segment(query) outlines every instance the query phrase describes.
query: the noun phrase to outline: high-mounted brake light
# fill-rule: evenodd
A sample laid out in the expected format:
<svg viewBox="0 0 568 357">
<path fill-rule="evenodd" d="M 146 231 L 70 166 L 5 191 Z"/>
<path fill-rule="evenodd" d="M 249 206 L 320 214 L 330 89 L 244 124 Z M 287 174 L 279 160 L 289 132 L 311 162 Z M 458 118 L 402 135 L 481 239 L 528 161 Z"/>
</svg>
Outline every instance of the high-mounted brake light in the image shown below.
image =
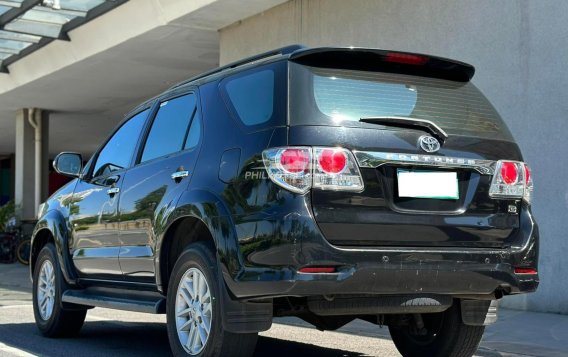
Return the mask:
<svg viewBox="0 0 568 357">
<path fill-rule="evenodd" d="M 525 163 L 516 161 L 501 160 L 497 162 L 494 176 L 490 187 L 489 194 L 491 198 L 502 198 L 523 199 L 528 203 L 530 203 L 531 195 L 533 189 L 533 185 L 529 167 Z"/>
<path fill-rule="evenodd" d="M 364 187 L 362 177 L 354 157 L 349 150 L 341 148 L 319 147 L 284 147 L 282 148 L 274 148 L 263 151 L 263 160 L 269 176 L 272 181 L 284 188 L 296 193 L 304 194 L 312 187 L 319 189 L 349 191 L 361 191 Z"/>
<path fill-rule="evenodd" d="M 424 65 L 429 61 L 429 57 L 419 55 L 403 53 L 395 52 L 390 52 L 385 55 L 384 60 L 386 62 L 399 63 L 403 64 L 418 65 Z"/>
</svg>

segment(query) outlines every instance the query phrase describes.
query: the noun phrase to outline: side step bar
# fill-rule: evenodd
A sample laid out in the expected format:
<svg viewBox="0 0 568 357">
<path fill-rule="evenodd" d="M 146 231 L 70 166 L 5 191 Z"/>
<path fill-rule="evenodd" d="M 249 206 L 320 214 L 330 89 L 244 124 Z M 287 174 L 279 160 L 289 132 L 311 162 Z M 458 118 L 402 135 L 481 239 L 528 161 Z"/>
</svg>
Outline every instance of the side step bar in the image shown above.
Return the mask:
<svg viewBox="0 0 568 357">
<path fill-rule="evenodd" d="M 98 307 L 156 314 L 162 314 L 166 312 L 166 301 L 165 297 L 157 292 L 139 291 L 123 289 L 116 289 L 96 287 L 90 287 L 82 290 L 68 290 L 63 293 L 62 300 L 63 304 L 73 304 L 68 308 L 77 308 L 76 304 L 87 307 Z"/>
</svg>

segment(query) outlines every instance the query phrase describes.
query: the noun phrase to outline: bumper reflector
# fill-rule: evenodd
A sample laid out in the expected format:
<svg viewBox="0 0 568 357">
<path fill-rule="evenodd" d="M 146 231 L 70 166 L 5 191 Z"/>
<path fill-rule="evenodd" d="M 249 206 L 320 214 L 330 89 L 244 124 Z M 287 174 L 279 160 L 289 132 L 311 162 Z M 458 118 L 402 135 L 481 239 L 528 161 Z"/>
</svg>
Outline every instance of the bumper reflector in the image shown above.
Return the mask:
<svg viewBox="0 0 568 357">
<path fill-rule="evenodd" d="M 527 274 L 534 275 L 538 274 L 537 270 L 533 268 L 523 268 L 516 267 L 514 270 L 515 274 Z"/>
<path fill-rule="evenodd" d="M 299 272 L 304 273 L 334 273 L 336 272 L 336 268 L 334 267 L 306 267 L 299 269 Z"/>
</svg>

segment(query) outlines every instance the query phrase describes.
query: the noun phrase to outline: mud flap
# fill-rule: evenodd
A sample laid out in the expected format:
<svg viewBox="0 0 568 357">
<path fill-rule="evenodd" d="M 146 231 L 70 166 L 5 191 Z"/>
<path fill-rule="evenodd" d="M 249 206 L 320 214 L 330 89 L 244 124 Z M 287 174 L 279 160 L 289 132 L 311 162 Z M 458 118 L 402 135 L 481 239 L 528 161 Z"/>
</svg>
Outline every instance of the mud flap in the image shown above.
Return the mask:
<svg viewBox="0 0 568 357">
<path fill-rule="evenodd" d="M 497 321 L 498 313 L 498 300 L 465 300 L 460 300 L 462 320 L 464 324 L 474 326 L 485 326 L 493 324 Z"/>
<path fill-rule="evenodd" d="M 273 310 L 273 305 L 272 300 L 265 302 L 260 302 L 240 301 L 232 299 L 222 278 L 219 278 L 219 290 L 221 293 L 221 306 L 223 313 L 223 328 L 232 333 L 254 333 L 269 330 L 272 324 Z"/>
</svg>

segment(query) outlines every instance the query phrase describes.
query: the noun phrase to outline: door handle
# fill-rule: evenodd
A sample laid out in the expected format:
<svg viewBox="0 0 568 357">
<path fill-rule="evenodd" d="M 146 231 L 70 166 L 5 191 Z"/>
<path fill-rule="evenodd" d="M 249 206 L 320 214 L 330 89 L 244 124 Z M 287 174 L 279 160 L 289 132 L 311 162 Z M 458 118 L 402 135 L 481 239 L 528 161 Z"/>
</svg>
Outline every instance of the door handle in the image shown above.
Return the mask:
<svg viewBox="0 0 568 357">
<path fill-rule="evenodd" d="M 172 174 L 171 173 L 171 177 L 174 181 L 178 182 L 180 181 L 184 178 L 189 176 L 189 172 L 186 170 L 180 170 L 182 171 L 177 171 Z"/>
<path fill-rule="evenodd" d="M 112 187 L 107 190 L 107 194 L 112 197 L 120 192 L 120 188 L 118 187 Z"/>
</svg>

